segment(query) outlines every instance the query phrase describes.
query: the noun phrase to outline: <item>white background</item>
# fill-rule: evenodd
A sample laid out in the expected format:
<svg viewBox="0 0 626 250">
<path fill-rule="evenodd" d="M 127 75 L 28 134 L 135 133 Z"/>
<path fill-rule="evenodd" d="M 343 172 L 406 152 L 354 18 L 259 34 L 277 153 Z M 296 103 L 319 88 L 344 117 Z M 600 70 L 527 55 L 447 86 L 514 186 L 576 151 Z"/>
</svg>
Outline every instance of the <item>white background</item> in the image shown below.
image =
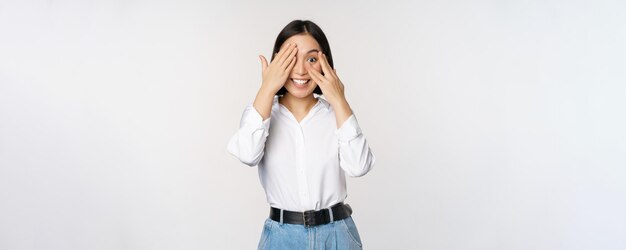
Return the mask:
<svg viewBox="0 0 626 250">
<path fill-rule="evenodd" d="M 0 250 L 37 249 L 255 249 L 269 210 L 255 168 L 246 167 L 225 151 L 228 138 L 236 131 L 244 106 L 252 101 L 260 83 L 259 53 L 269 58 L 276 34 L 292 19 L 311 19 L 321 26 L 330 41 L 337 71 L 346 87 L 346 95 L 379 161 L 367 176 L 348 179 L 349 199 L 366 249 L 520 249 L 626 249 L 626 139 L 626 1 L 414 1 L 410 2 L 252 1 L 246 3 L 198 1 L 0 1 Z"/>
</svg>

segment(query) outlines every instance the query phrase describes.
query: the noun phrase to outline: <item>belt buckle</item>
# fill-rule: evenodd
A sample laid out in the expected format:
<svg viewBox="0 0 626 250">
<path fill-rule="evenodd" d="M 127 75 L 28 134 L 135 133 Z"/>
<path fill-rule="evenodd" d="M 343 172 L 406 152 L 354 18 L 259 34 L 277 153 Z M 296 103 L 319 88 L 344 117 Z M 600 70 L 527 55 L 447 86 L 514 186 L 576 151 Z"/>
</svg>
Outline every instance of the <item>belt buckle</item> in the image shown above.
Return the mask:
<svg viewBox="0 0 626 250">
<path fill-rule="evenodd" d="M 313 210 L 307 210 L 302 213 L 303 218 L 303 222 L 306 228 L 314 224 L 315 222 L 315 211 Z"/>
</svg>

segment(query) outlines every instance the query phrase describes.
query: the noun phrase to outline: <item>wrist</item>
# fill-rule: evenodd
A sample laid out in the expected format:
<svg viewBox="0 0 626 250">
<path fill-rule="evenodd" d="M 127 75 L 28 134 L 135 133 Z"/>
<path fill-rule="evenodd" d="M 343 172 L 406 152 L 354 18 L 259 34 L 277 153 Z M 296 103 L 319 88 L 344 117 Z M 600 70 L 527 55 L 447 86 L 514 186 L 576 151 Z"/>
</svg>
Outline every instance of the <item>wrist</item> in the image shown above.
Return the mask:
<svg viewBox="0 0 626 250">
<path fill-rule="evenodd" d="M 257 93 L 257 97 L 268 98 L 272 98 L 272 100 L 278 91 L 274 91 L 267 88 L 268 87 L 262 86 Z"/>
<path fill-rule="evenodd" d="M 338 107 L 335 109 L 342 107 L 348 107 L 349 109 L 349 105 L 346 99 L 344 98 L 340 98 L 336 99 L 328 100 L 328 102 L 334 107 Z"/>
</svg>

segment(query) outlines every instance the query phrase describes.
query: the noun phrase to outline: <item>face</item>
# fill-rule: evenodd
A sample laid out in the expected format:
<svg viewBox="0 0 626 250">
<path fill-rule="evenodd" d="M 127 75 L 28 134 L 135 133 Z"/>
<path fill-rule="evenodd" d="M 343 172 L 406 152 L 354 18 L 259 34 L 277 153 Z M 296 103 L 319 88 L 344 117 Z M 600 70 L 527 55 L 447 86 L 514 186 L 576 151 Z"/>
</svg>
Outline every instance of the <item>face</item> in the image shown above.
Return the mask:
<svg viewBox="0 0 626 250">
<path fill-rule="evenodd" d="M 321 73 L 321 65 L 320 65 L 317 53 L 321 48 L 317 41 L 310 34 L 300 34 L 288 38 L 282 46 L 281 50 L 285 47 L 287 43 L 295 43 L 297 47 L 296 62 L 287 80 L 284 85 L 290 95 L 299 98 L 303 98 L 312 95 L 317 85 L 311 78 L 308 71 L 315 70 Z"/>
</svg>

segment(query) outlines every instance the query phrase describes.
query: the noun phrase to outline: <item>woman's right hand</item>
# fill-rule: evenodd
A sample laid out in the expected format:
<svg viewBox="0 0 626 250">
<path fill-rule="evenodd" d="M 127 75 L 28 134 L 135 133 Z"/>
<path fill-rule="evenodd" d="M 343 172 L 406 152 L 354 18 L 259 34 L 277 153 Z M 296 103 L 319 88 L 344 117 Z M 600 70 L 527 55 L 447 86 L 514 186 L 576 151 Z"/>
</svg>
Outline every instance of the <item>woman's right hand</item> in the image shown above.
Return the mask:
<svg viewBox="0 0 626 250">
<path fill-rule="evenodd" d="M 291 71 L 295 64 L 296 60 L 297 49 L 295 43 L 287 43 L 284 48 L 279 51 L 272 62 L 268 66 L 268 63 L 264 56 L 260 55 L 259 56 L 262 66 L 262 81 L 261 92 L 272 93 L 272 96 L 276 94 L 284 85 L 291 73 Z"/>
</svg>

